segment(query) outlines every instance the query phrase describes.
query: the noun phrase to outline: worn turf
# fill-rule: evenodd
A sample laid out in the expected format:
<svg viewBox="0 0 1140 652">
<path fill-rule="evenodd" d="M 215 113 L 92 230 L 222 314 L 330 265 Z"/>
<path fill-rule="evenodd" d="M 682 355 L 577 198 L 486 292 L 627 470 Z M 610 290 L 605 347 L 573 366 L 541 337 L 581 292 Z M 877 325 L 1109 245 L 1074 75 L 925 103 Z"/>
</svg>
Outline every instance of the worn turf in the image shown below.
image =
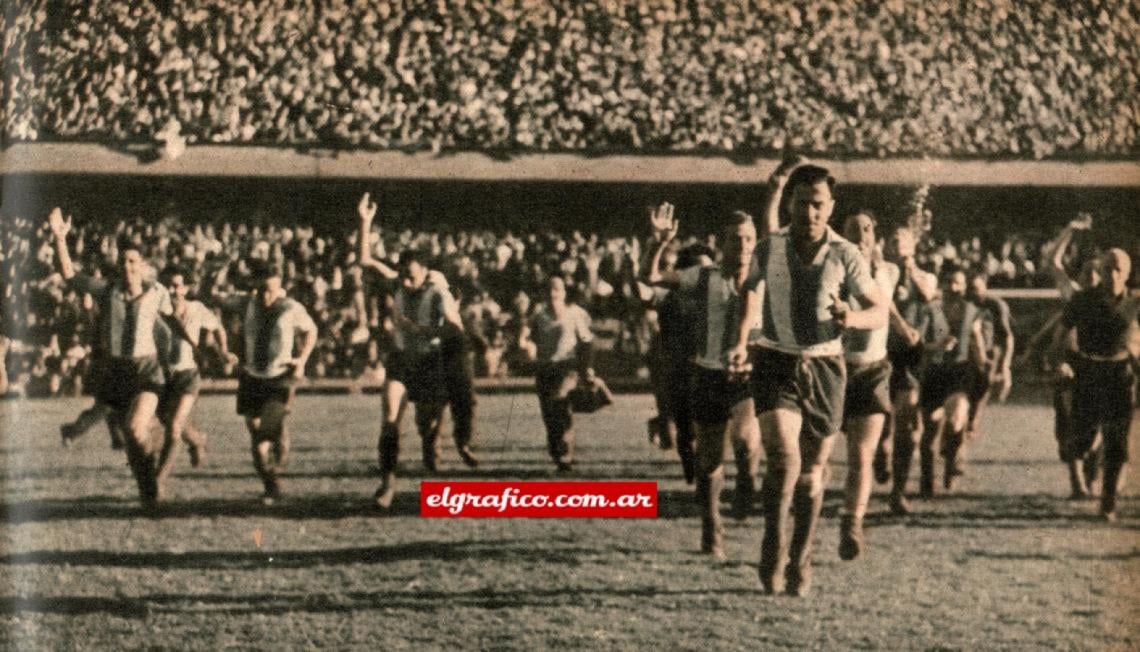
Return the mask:
<svg viewBox="0 0 1140 652">
<path fill-rule="evenodd" d="M 403 440 L 404 483 L 389 517 L 373 514 L 377 396 L 303 396 L 298 400 L 292 427 L 294 446 L 283 501 L 269 508 L 260 505 L 246 438 L 229 397 L 203 397 L 197 420 L 211 437 L 208 466 L 192 470 L 184 454 L 172 480 L 170 504 L 155 518 L 140 513 L 123 453 L 111 450 L 102 426 L 64 450 L 57 427 L 86 404 L 78 400 L 0 402 L 5 527 L 0 562 L 0 646 L 5 649 L 196 648 L 540 649 L 544 648 L 635 649 L 1128 649 L 1140 647 L 1137 633 L 1140 568 L 1140 518 L 1127 495 L 1117 524 L 1099 522 L 1093 501 L 1068 502 L 1066 480 L 1056 459 L 1049 409 L 1036 405 L 993 406 L 957 494 L 917 503 L 915 516 L 887 516 L 881 486 L 873 499 L 866 555 L 855 562 L 840 562 L 836 550 L 843 459 L 837 450 L 815 557 L 815 589 L 807 598 L 761 595 L 755 575 L 761 520 L 727 521 L 727 563 L 700 556 L 697 514 L 673 453 L 655 450 L 646 443 L 645 420 L 653 414 L 649 396 L 619 396 L 615 406 L 579 420 L 579 479 L 650 479 L 659 483 L 661 516 L 653 520 L 487 520 L 423 519 L 418 516 L 419 445 L 413 434 Z M 446 445 L 440 479 L 554 479 L 532 394 L 480 396 L 478 445 L 484 468 L 469 472 Z"/>
</svg>

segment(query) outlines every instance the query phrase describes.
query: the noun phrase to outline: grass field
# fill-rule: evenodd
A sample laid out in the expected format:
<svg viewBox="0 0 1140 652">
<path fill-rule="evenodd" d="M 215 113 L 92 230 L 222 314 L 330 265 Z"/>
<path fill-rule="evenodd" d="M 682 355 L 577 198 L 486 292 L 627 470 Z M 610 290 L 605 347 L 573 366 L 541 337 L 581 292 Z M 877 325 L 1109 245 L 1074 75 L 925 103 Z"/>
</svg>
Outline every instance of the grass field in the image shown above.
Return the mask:
<svg viewBox="0 0 1140 652">
<path fill-rule="evenodd" d="M 655 520 L 541 520 L 421 519 L 418 514 L 419 445 L 413 434 L 403 440 L 405 480 L 391 517 L 379 517 L 368 508 L 374 478 L 377 396 L 302 396 L 293 419 L 294 448 L 282 503 L 263 508 L 232 397 L 203 397 L 197 420 L 212 437 L 208 465 L 192 470 L 183 455 L 171 483 L 171 502 L 160 518 L 141 516 L 123 453 L 111 450 L 101 427 L 67 449 L 60 448 L 57 427 L 87 404 L 78 400 L 0 402 L 5 527 L 0 562 L 2 649 L 195 648 L 539 649 L 543 648 L 638 649 L 1131 649 L 1140 647 L 1140 513 L 1128 492 L 1117 524 L 1099 522 L 1093 502 L 1067 502 L 1067 483 L 1055 455 L 1049 409 L 1038 405 L 994 406 L 958 494 L 916 504 L 917 514 L 903 518 L 886 515 L 881 487 L 873 498 L 868 551 L 858 562 L 839 562 L 836 551 L 843 459 L 838 454 L 817 542 L 815 587 L 809 598 L 767 597 L 759 593 L 756 570 L 761 521 L 727 521 L 728 562 L 718 563 L 698 554 L 698 515 L 673 453 L 654 450 L 645 441 L 644 420 L 653 414 L 648 395 L 624 395 L 608 410 L 580 419 L 579 479 L 645 479 L 658 481 L 661 515 Z M 470 473 L 445 445 L 442 479 L 552 479 L 533 395 L 480 396 L 479 441 L 484 467 Z"/>
</svg>

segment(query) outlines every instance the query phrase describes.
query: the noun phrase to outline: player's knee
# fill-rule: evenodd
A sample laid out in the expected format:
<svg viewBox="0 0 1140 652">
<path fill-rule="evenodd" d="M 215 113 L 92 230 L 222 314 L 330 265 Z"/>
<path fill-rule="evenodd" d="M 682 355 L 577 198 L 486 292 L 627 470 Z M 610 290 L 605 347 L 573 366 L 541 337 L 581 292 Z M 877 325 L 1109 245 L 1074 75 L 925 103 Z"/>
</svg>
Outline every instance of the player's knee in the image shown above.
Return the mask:
<svg viewBox="0 0 1140 652">
<path fill-rule="evenodd" d="M 796 482 L 796 492 L 814 497 L 820 494 L 823 490 L 822 467 L 813 467 L 811 470 L 800 474 Z"/>
<path fill-rule="evenodd" d="M 951 429 L 956 432 L 964 430 L 968 424 L 970 407 L 969 401 L 964 395 L 956 394 L 948 399 L 945 407 L 948 420 L 948 424 Z"/>
</svg>

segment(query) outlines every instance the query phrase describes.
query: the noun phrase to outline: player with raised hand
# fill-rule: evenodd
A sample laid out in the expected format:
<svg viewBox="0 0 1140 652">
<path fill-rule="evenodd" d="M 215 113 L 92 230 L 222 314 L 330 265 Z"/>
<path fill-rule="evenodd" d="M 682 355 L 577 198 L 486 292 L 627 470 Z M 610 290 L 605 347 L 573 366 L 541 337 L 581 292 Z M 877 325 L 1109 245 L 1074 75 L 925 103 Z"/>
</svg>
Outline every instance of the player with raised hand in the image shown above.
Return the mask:
<svg viewBox="0 0 1140 652">
<path fill-rule="evenodd" d="M 117 277 L 110 280 L 96 279 L 77 272 L 72 262 L 67 242 L 72 223 L 70 216 L 65 220 L 61 210 L 56 206 L 49 215 L 49 227 L 53 235 L 62 277 L 79 291 L 90 294 L 101 309 L 95 345 L 105 362 L 105 372 L 96 390 L 97 400 L 111 407 L 126 433 L 126 447 L 129 465 L 135 478 L 143 507 L 152 508 L 159 498 L 157 470 L 157 448 L 151 440 L 150 429 L 165 383 L 156 345 L 155 326 L 161 315 L 168 315 L 173 311 L 169 295 L 163 286 L 145 279 L 146 263 L 139 248 L 128 240 L 119 246 L 119 268 Z"/>
<path fill-rule="evenodd" d="M 721 262 L 665 272 L 660 270 L 661 254 L 677 234 L 679 224 L 671 204 L 663 203 L 651 215 L 654 248 L 648 265 L 643 271 L 645 283 L 670 287 L 679 294 L 690 297 L 694 307 L 691 328 L 694 349 L 689 368 L 689 411 L 695 426 L 696 456 L 696 493 L 702 516 L 701 551 L 717 558 L 724 558 L 723 530 L 719 512 L 719 496 L 724 483 L 723 463 L 727 447 L 731 445 L 737 467 L 733 513 L 743 519 L 752 506 L 759 461 L 759 431 L 746 377 L 730 375 L 727 363 L 727 348 L 739 329 L 741 291 L 753 271 L 750 265 L 757 238 L 752 217 L 742 212 L 735 212 L 723 232 L 724 251 Z"/>
</svg>

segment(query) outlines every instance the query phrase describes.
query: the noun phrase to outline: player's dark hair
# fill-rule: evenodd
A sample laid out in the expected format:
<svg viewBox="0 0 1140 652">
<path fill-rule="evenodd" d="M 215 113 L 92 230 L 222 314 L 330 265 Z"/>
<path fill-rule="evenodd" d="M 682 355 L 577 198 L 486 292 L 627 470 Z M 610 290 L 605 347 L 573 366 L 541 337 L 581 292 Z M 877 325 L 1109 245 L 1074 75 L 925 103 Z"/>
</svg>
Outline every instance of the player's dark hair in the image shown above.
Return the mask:
<svg viewBox="0 0 1140 652">
<path fill-rule="evenodd" d="M 821 166 L 811 165 L 804 165 L 795 169 L 790 176 L 786 186 L 789 191 L 793 191 L 797 186 L 802 185 L 812 186 L 825 181 L 830 190 L 834 191 L 836 185 L 836 181 L 827 168 Z"/>
</svg>

